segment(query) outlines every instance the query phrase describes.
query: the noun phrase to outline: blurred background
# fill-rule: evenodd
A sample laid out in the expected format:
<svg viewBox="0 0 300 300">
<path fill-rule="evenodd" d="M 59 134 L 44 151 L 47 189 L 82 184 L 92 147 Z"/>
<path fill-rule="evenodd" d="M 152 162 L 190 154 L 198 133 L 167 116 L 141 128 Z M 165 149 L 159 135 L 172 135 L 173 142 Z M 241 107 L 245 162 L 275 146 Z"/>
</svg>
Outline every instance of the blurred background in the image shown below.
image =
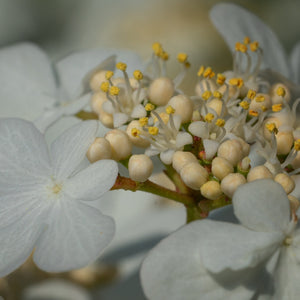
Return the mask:
<svg viewBox="0 0 300 300">
<path fill-rule="evenodd" d="M 200 64 L 209 65 L 218 71 L 222 71 L 231 67 L 231 54 L 222 39 L 209 20 L 209 11 L 215 4 L 225 1 L 206 0 L 55 0 L 0 0 L 0 46 L 4 47 L 22 41 L 30 41 L 39 45 L 55 61 L 75 51 L 98 47 L 121 48 L 133 50 L 146 59 L 152 54 L 151 46 L 153 42 L 160 42 L 170 54 L 169 75 L 174 76 L 178 70 L 175 57 L 178 52 L 187 52 L 192 66 L 191 74 L 196 73 Z M 9 277 L 9 279 L 0 281 L 0 290 L 7 299 L 76 299 L 144 299 L 138 280 L 138 265 L 147 251 L 169 232 L 173 231 L 184 222 L 184 215 L 181 208 L 174 207 L 166 209 L 166 205 L 163 200 L 140 195 L 134 201 L 131 194 L 112 194 L 104 201 L 111 202 L 112 197 L 116 203 L 110 204 L 102 211 L 120 218 L 118 237 L 97 268 L 97 272 L 86 270 L 78 273 L 50 276 L 36 272 L 30 264 Z M 299 12 L 300 1 L 260 0 L 229 1 L 239 4 L 257 15 L 274 30 L 288 53 L 300 39 Z M 133 211 L 123 204 L 127 199 L 122 198 L 130 198 L 132 207 L 138 210 L 139 200 L 145 200 L 147 205 L 140 208 L 144 214 L 138 213 L 141 217 L 135 221 Z M 7 298 L 9 288 L 19 289 L 16 298 L 12 294 Z M 153 223 L 152 215 L 158 216 Z"/>
</svg>

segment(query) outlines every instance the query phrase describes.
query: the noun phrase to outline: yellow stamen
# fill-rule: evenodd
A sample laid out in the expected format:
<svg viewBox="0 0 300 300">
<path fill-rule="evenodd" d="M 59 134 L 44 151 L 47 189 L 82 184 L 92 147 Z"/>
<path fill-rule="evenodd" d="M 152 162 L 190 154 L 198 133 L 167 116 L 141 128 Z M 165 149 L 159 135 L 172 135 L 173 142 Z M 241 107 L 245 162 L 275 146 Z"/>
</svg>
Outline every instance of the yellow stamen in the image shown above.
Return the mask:
<svg viewBox="0 0 300 300">
<path fill-rule="evenodd" d="M 140 130 L 136 128 L 132 128 L 131 133 L 132 136 L 137 137 L 139 136 L 141 132 L 140 131 Z"/>
<path fill-rule="evenodd" d="M 258 95 L 257 97 L 256 95 L 255 101 L 258 102 L 264 102 L 265 101 L 265 97 L 262 95 Z"/>
<path fill-rule="evenodd" d="M 218 119 L 217 119 L 215 124 L 220 127 L 223 127 L 225 124 L 225 120 L 220 118 Z"/>
<path fill-rule="evenodd" d="M 244 41 L 243 41 L 245 45 L 246 45 L 250 44 L 251 41 L 249 37 L 247 35 L 245 38 L 244 36 Z"/>
<path fill-rule="evenodd" d="M 213 73 L 215 72 L 213 72 L 211 67 L 207 67 L 204 72 L 203 75 L 206 79 L 207 77 L 212 78 L 210 77 L 211 75 Z"/>
<path fill-rule="evenodd" d="M 223 97 L 222 93 L 221 93 L 218 91 L 214 91 L 213 96 L 218 99 L 221 99 Z"/>
<path fill-rule="evenodd" d="M 177 60 L 181 63 L 185 63 L 187 61 L 188 55 L 185 53 L 179 53 L 177 56 Z"/>
<path fill-rule="evenodd" d="M 226 77 L 222 74 L 218 73 L 220 74 L 217 74 L 217 80 L 216 80 L 219 85 L 225 84 L 224 83 L 226 79 Z"/>
<path fill-rule="evenodd" d="M 138 80 L 138 81 L 143 79 L 143 75 L 141 71 L 139 70 L 135 70 L 133 73 L 134 78 L 137 80 Z"/>
<path fill-rule="evenodd" d="M 202 64 L 202 67 L 201 65 L 198 71 L 197 76 L 201 77 L 200 76 L 204 73 L 205 68 Z"/>
<path fill-rule="evenodd" d="M 120 89 L 120 88 L 116 86 L 112 86 L 109 91 L 110 95 L 115 96 L 119 95 Z"/>
<path fill-rule="evenodd" d="M 252 42 L 249 46 L 250 46 L 250 50 L 254 52 L 257 51 L 258 47 L 259 49 L 259 43 L 256 41 Z"/>
<path fill-rule="evenodd" d="M 278 87 L 276 91 L 276 94 L 279 96 L 284 97 L 286 93 L 285 89 L 282 87 Z"/>
<path fill-rule="evenodd" d="M 157 42 L 156 42 L 152 44 L 152 48 L 155 54 L 155 55 L 160 56 L 160 55 L 163 51 L 161 44 Z"/>
<path fill-rule="evenodd" d="M 272 133 L 273 131 L 276 135 L 278 132 L 278 130 L 275 123 L 267 123 L 265 126 L 269 131 L 270 132 Z"/>
<path fill-rule="evenodd" d="M 166 113 L 169 114 L 174 114 L 175 112 L 175 110 L 172 106 L 168 105 L 170 106 L 166 107 Z"/>
<path fill-rule="evenodd" d="M 102 82 L 100 87 L 103 92 L 107 93 L 109 89 L 109 82 Z"/>
<path fill-rule="evenodd" d="M 257 111 L 253 110 L 249 110 L 249 112 L 248 112 L 250 116 L 257 117 L 259 113 Z"/>
<path fill-rule="evenodd" d="M 212 92 L 207 90 L 207 91 L 204 92 L 201 97 L 202 97 L 202 99 L 206 101 L 212 96 Z"/>
<path fill-rule="evenodd" d="M 107 71 L 105 75 L 105 77 L 107 80 L 111 79 L 111 78 L 114 74 L 114 72 L 112 71 Z"/>
<path fill-rule="evenodd" d="M 142 126 L 146 126 L 148 123 L 148 117 L 143 117 L 139 119 L 139 124 Z"/>
<path fill-rule="evenodd" d="M 232 78 L 229 80 L 229 84 L 233 86 L 238 86 L 236 87 L 240 88 L 242 87 L 244 83 L 242 78 Z"/>
<path fill-rule="evenodd" d="M 256 95 L 256 91 L 249 89 L 247 95 L 248 98 L 252 100 L 253 100 Z"/>
<path fill-rule="evenodd" d="M 157 135 L 159 131 L 160 130 L 156 127 L 150 127 L 149 126 L 148 131 L 151 135 Z"/>
<path fill-rule="evenodd" d="M 145 110 L 148 111 L 152 111 L 155 107 L 153 104 L 149 103 L 147 103 L 145 107 Z"/>
<path fill-rule="evenodd" d="M 169 54 L 167 52 L 163 51 L 158 55 L 165 61 L 167 61 L 169 58 Z"/>
<path fill-rule="evenodd" d="M 116 68 L 122 71 L 126 71 L 127 67 L 127 65 L 126 64 L 122 62 L 118 62 L 116 65 Z"/>
<path fill-rule="evenodd" d="M 278 103 L 280 104 L 276 104 L 272 105 L 272 111 L 274 112 L 278 112 L 282 110 L 282 103 Z"/>
<path fill-rule="evenodd" d="M 300 139 L 297 139 L 294 143 L 294 148 L 296 151 L 300 151 Z"/>
<path fill-rule="evenodd" d="M 208 113 L 205 117 L 206 118 L 204 118 L 206 122 L 211 123 L 214 118 L 214 115 L 212 113 Z"/>
<path fill-rule="evenodd" d="M 239 104 L 243 109 L 248 110 L 249 108 L 249 103 L 246 101 L 244 100 L 239 103 Z"/>
</svg>

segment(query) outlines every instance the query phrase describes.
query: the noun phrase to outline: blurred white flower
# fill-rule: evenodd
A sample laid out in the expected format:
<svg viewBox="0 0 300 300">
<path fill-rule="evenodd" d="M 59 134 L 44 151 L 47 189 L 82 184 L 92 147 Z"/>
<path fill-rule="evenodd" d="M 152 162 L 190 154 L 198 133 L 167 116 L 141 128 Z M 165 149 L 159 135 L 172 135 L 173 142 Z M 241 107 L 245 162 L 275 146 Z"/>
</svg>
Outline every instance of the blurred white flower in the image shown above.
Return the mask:
<svg viewBox="0 0 300 300">
<path fill-rule="evenodd" d="M 82 122 L 66 131 L 53 142 L 49 151 L 43 135 L 30 122 L 18 119 L 0 119 L 0 126 L 0 240 L 1 244 L 0 255 L 0 276 L 4 276 L 11 272 L 21 265 L 35 248 L 34 260 L 39 267 L 46 271 L 58 272 L 82 267 L 95 260 L 111 240 L 114 234 L 115 228 L 114 222 L 110 217 L 102 215 L 97 209 L 90 207 L 86 201 L 98 199 L 114 185 L 117 174 L 117 165 L 114 161 L 106 160 L 97 162 L 78 172 L 79 165 L 83 160 L 90 145 L 94 141 L 98 125 L 96 121 Z"/>
<path fill-rule="evenodd" d="M 209 220 L 195 221 L 183 227 L 158 244 L 144 261 L 141 271 L 141 279 L 146 296 L 150 299 L 207 299 L 297 299 L 300 291 L 298 283 L 300 278 L 299 266 L 300 258 L 300 232 L 297 226 L 297 219 L 294 212 L 291 219 L 289 201 L 286 194 L 280 185 L 271 180 L 266 179 L 253 182 L 240 186 L 233 198 L 234 213 L 241 224 Z M 229 210 L 224 208 L 222 219 L 225 214 L 230 214 Z"/>
</svg>

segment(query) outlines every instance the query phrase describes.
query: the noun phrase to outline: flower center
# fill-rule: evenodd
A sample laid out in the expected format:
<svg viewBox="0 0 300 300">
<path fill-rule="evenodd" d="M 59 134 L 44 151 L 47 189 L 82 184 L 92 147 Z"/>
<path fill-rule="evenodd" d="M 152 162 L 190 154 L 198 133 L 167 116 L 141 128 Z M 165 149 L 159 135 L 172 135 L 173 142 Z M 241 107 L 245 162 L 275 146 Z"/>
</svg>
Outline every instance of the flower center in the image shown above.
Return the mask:
<svg viewBox="0 0 300 300">
<path fill-rule="evenodd" d="M 55 184 L 52 188 L 52 192 L 55 194 L 59 194 L 62 188 L 62 184 L 55 183 Z"/>
<path fill-rule="evenodd" d="M 290 246 L 292 244 L 293 240 L 294 239 L 290 236 L 287 236 L 283 242 L 283 245 L 286 246 Z"/>
</svg>

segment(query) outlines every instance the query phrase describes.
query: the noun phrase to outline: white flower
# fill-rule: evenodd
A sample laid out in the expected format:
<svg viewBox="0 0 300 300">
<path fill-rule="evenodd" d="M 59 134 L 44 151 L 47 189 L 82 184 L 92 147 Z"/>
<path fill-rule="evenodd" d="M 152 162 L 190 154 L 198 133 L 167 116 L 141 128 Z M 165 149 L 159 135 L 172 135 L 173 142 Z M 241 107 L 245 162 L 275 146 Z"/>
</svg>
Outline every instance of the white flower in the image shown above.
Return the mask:
<svg viewBox="0 0 300 300">
<path fill-rule="evenodd" d="M 52 124 L 62 116 L 75 114 L 90 102 L 90 96 L 88 86 L 88 76 L 95 69 L 100 68 L 113 69 L 116 57 L 125 61 L 133 68 L 140 66 L 140 61 L 137 55 L 131 52 L 118 50 L 102 49 L 89 50 L 70 55 L 53 65 L 45 53 L 39 48 L 33 44 L 27 43 L 23 43 L 1 49 L 0 54 L 0 75 L 2 86 L 0 93 L 1 105 L 2 111 L 0 116 L 11 117 L 19 117 L 31 120 L 36 120 L 36 126 L 43 132 Z"/>
<path fill-rule="evenodd" d="M 114 221 L 89 205 L 87 201 L 95 200 L 111 188 L 117 176 L 117 165 L 114 161 L 106 160 L 95 163 L 80 171 L 78 166 L 83 160 L 90 145 L 95 138 L 98 125 L 96 121 L 81 122 L 65 132 L 53 142 L 48 150 L 44 137 L 30 122 L 18 119 L 0 119 L 0 244 L 0 276 L 4 276 L 14 270 L 21 265 L 35 248 L 34 260 L 39 267 L 46 271 L 59 272 L 82 267 L 95 260 L 111 240 L 114 234 Z"/>
<path fill-rule="evenodd" d="M 298 299 L 300 291 L 299 281 L 300 277 L 300 232 L 295 215 L 291 218 L 289 201 L 286 194 L 280 185 L 271 180 L 266 179 L 252 182 L 239 187 L 233 198 L 234 213 L 241 224 L 235 224 L 228 222 L 208 220 L 195 221 L 183 227 L 159 243 L 145 260 L 141 270 L 141 279 L 145 293 L 149 299 L 199 299 L 203 300 L 232 299 L 236 300 L 247 299 Z M 225 214 L 221 214 L 221 218 L 230 217 L 230 211 L 224 209 Z"/>
</svg>

